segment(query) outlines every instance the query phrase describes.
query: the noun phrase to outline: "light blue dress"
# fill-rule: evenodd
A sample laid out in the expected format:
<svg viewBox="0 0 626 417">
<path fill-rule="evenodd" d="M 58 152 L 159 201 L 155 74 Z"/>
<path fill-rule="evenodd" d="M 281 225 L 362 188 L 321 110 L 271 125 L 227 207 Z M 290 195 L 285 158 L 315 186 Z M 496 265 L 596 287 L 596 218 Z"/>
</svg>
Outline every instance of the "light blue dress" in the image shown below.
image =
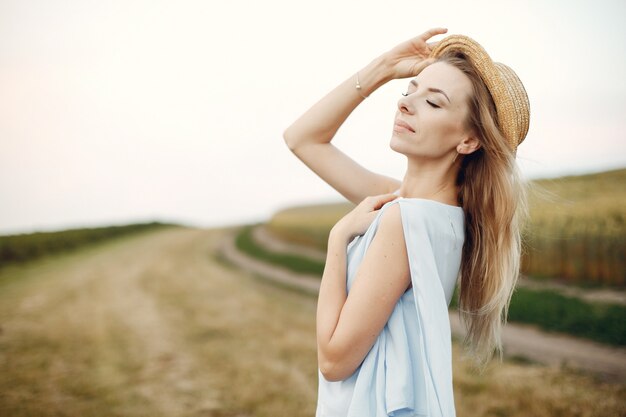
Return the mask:
<svg viewBox="0 0 626 417">
<path fill-rule="evenodd" d="M 376 232 L 381 215 L 391 204 L 399 204 L 411 275 L 412 287 L 401 296 L 385 326 L 356 372 L 345 381 L 328 382 L 319 371 L 318 402 L 315 417 L 407 417 L 412 416 L 455 417 L 455 409 L 452 378 L 451 332 L 448 311 L 460 268 L 462 249 L 464 241 L 464 213 L 462 208 L 430 200 L 399 197 L 383 206 L 364 235 L 355 237 L 347 247 L 347 288 L 349 292 L 359 266 Z"/>
</svg>

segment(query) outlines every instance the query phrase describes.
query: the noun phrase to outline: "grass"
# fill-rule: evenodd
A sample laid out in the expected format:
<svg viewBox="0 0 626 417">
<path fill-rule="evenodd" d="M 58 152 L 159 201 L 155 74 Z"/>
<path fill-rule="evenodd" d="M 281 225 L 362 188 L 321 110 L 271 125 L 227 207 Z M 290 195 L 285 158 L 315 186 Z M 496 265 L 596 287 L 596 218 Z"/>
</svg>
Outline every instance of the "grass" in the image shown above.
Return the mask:
<svg viewBox="0 0 626 417">
<path fill-rule="evenodd" d="M 74 253 L 47 262 L 45 270 L 28 264 L 13 268 L 13 272 L 20 270 L 24 280 L 6 280 L 0 293 L 0 353 L 0 415 L 23 416 L 211 416 L 215 417 L 297 415 L 314 407 L 316 369 L 314 333 L 314 304 L 312 298 L 273 288 L 239 271 L 225 268 L 210 260 L 214 245 L 219 239 L 220 233 L 178 229 L 118 241 L 82 256 Z"/>
<path fill-rule="evenodd" d="M 604 303 L 591 303 L 583 301 L 578 298 L 565 296 L 555 291 L 532 289 L 517 287 L 511 299 L 508 314 L 508 321 L 538 325 L 542 330 L 561 332 L 607 344 L 618 346 L 626 346 L 626 306 Z M 458 286 L 453 296 L 450 308 L 458 309 Z"/>
<path fill-rule="evenodd" d="M 317 368 L 315 344 L 315 298 L 285 290 L 212 260 L 223 236 L 223 232 L 178 228 L 122 239 L 97 248 L 58 256 L 43 263 L 26 264 L 0 271 L 0 275 L 20 273 L 23 280 L 4 279 L 0 292 L 0 416 L 156 416 L 257 417 L 314 415 L 317 393 Z M 469 363 L 464 361 L 457 341 L 453 343 L 453 376 L 457 417 L 588 416 L 620 417 L 626 413 L 626 387 L 622 384 L 609 383 L 567 369 L 551 368 L 517 360 L 491 363 L 483 375 L 475 375 Z"/>
<path fill-rule="evenodd" d="M 235 243 L 238 249 L 256 258 L 261 259 L 270 263 L 282 266 L 295 272 L 309 274 L 316 274 L 321 276 L 324 269 L 324 264 L 302 256 L 269 251 L 254 242 L 252 235 L 252 226 L 248 226 L 243 228 L 237 235 Z"/>
<path fill-rule="evenodd" d="M 17 264 L 60 253 L 74 250 L 103 241 L 122 236 L 177 225 L 157 222 L 134 224 L 93 228 L 81 228 L 50 232 L 39 232 L 0 236 L 0 267 L 5 267 L 12 264 Z"/>
<path fill-rule="evenodd" d="M 626 307 L 620 305 L 600 303 L 589 303 L 576 298 L 568 297 L 552 291 L 542 290 L 532 290 L 518 287 L 514 293 L 509 311 L 509 320 L 514 321 L 535 324 L 546 330 L 563 332 L 605 343 L 620 346 L 626 346 Z"/>
<path fill-rule="evenodd" d="M 508 320 L 512 322 L 517 322 L 537 325 L 544 330 L 562 332 L 608 344 L 619 346 L 626 346 L 626 306 L 601 303 L 588 303 L 577 298 L 564 296 L 553 290 L 540 290 L 517 287 L 512 297 L 509 309 Z M 272 252 L 257 244 L 252 237 L 251 231 L 253 226 L 248 226 L 241 229 L 236 240 L 238 249 L 258 259 L 298 272 L 314 273 L 321 278 L 324 268 L 324 263 L 298 256 Z M 457 309 L 458 289 L 457 285 L 450 305 L 450 309 Z"/>
</svg>

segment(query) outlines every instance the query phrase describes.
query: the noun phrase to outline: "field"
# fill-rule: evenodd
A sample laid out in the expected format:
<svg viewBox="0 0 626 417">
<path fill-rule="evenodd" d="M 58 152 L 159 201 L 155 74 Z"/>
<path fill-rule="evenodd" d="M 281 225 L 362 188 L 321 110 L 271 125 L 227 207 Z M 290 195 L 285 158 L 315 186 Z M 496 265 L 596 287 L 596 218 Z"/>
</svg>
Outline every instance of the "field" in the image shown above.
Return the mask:
<svg viewBox="0 0 626 417">
<path fill-rule="evenodd" d="M 626 288 L 626 192 L 624 188 L 626 181 L 626 169 L 595 174 L 531 181 L 529 191 L 531 219 L 524 234 L 525 244 L 522 272 L 536 278 L 550 278 L 578 285 L 618 287 L 622 289 Z M 297 243 L 310 245 L 325 250 L 328 232 L 341 217 L 355 206 L 350 203 L 339 203 L 325 205 L 294 207 L 277 212 L 268 222 L 273 234 Z"/>
<path fill-rule="evenodd" d="M 626 190 L 623 186 L 626 182 L 626 169 L 622 169 L 589 175 L 565 177 L 547 180 L 536 181 L 534 189 L 531 193 L 531 221 L 527 236 L 528 249 L 523 260 L 523 268 L 526 274 L 538 277 L 557 277 L 566 282 L 587 285 L 605 285 L 626 288 Z"/>
<path fill-rule="evenodd" d="M 315 407 L 317 377 L 314 324 L 316 298 L 277 287 L 220 261 L 215 254 L 228 229 L 203 230 L 171 227 L 117 238 L 76 251 L 4 268 L 0 274 L 0 416 L 206 416 L 210 417 L 313 416 Z M 460 356 L 458 341 L 453 341 L 455 397 L 458 417 L 491 416 L 622 416 L 626 414 L 626 390 L 623 384 L 610 384 L 567 369 L 551 368 L 524 362 L 491 363 L 485 375 L 477 376 Z"/>
<path fill-rule="evenodd" d="M 196 229 L 158 224 L 108 228 L 0 238 L 0 416 L 194 416 L 217 417 L 313 416 L 315 411 L 317 376 L 315 341 L 315 297 L 273 285 L 222 260 L 217 249 L 235 229 Z M 625 287 L 626 196 L 622 185 L 626 179 L 626 169 L 598 174 L 537 181 L 532 184 L 531 205 L 532 220 L 526 233 L 527 249 L 524 259 L 524 272 L 534 277 L 590 286 Z M 492 361 L 484 375 L 477 375 L 463 358 L 459 341 L 453 338 L 453 359 L 455 399 L 458 417 L 499 416 L 626 416 L 626 386 L 564 367 L 547 367 L 521 358 Z M 290 208 L 277 213 L 268 224 L 275 236 L 325 250 L 327 235 L 333 224 L 354 206 L 347 203 Z M 247 249 L 260 251 L 267 260 L 319 274 L 320 262 L 271 253 L 261 248 Z M 594 314 L 583 305 L 565 309 L 560 298 L 548 293 L 541 295 L 559 316 L 572 309 L 590 319 Z M 537 312 L 538 301 L 533 291 L 525 293 L 523 312 L 544 320 L 551 315 Z M 623 331 L 614 326 L 602 334 L 623 336 Z M 586 323 L 585 332 L 596 325 Z M 247 245 L 241 234 L 239 244 Z"/>
<path fill-rule="evenodd" d="M 5 267 L 10 264 L 21 263 L 53 254 L 70 251 L 116 237 L 155 229 L 161 227 L 167 227 L 173 225 L 157 222 L 137 224 L 91 228 L 72 229 L 50 232 L 39 232 L 0 236 L 0 267 Z"/>
<path fill-rule="evenodd" d="M 574 296 L 568 296 L 556 290 L 523 287 L 527 279 L 519 283 L 512 297 L 508 312 L 508 321 L 536 325 L 546 331 L 555 331 L 593 340 L 601 343 L 619 346 L 626 346 L 626 305 L 608 301 L 600 302 L 590 302 Z M 275 251 L 268 248 L 277 239 L 269 234 L 269 239 L 259 243 L 254 236 L 255 229 L 264 225 L 242 227 L 236 234 L 235 244 L 238 251 L 263 262 L 298 274 L 308 274 L 319 280 L 323 274 L 325 261 L 316 256 L 324 252 L 316 253 L 315 259 L 300 254 L 288 253 L 296 247 L 292 242 L 282 251 Z M 458 309 L 459 288 L 457 284 L 449 309 Z M 532 280 L 530 283 L 540 284 L 545 281 Z M 568 284 L 568 289 L 578 289 Z M 587 288 L 586 295 L 593 291 Z M 297 248 L 309 248 L 304 245 Z M 613 294 L 621 294 L 615 290 Z"/>
</svg>

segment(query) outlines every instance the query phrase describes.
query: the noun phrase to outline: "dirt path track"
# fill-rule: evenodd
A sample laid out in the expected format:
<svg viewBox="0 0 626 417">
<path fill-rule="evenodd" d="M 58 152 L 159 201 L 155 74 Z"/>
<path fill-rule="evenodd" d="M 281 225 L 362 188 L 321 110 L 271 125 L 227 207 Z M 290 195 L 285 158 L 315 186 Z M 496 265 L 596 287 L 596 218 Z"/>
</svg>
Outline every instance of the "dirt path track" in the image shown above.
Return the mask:
<svg viewBox="0 0 626 417">
<path fill-rule="evenodd" d="M 535 326 L 509 322 L 505 327 L 502 337 L 505 356 L 514 356 L 526 358 L 547 365 L 568 367 L 593 372 L 609 380 L 626 382 L 626 349 L 606 345 L 560 333 L 548 333 Z M 221 245 L 221 250 L 224 256 L 241 267 L 285 285 L 291 285 L 313 294 L 319 290 L 319 276 L 300 274 L 252 258 L 237 250 L 234 244 L 234 235 L 226 236 Z M 314 253 L 309 249 L 287 244 L 276 239 L 260 226 L 253 231 L 253 236 L 258 242 L 275 251 L 296 253 L 316 259 L 321 259 L 321 253 Z M 462 339 L 465 334 L 465 330 L 456 311 L 451 311 L 449 315 L 453 336 Z"/>
<path fill-rule="evenodd" d="M 622 305 L 626 305 L 626 291 L 621 291 L 609 289 L 584 288 L 560 283 L 554 281 L 540 280 L 535 280 L 522 276 L 518 282 L 517 286 L 542 290 L 552 290 L 567 296 L 576 297 L 588 302 L 607 302 Z M 295 244 L 281 240 L 274 236 L 268 228 L 263 225 L 254 226 L 252 233 L 255 241 L 271 251 L 294 254 L 316 260 L 324 263 L 326 256 L 325 252 L 313 248 Z"/>
<path fill-rule="evenodd" d="M 206 229 L 168 228 L 111 240 L 74 253 L 0 271 L 0 416 L 21 416 L 198 417 L 313 417 L 317 393 L 317 364 L 315 334 L 316 297 L 269 282 L 216 256 L 234 234 L 235 228 Z M 533 364 L 508 362 L 491 367 L 479 377 L 459 357 L 458 344 L 453 344 L 455 399 L 458 417 L 481 417 L 499 415 L 548 417 L 556 415 L 619 417 L 626 415 L 625 387 L 580 374 Z"/>
<path fill-rule="evenodd" d="M 254 415 L 296 415 L 298 409 L 312 410 L 316 396 L 316 358 L 313 323 L 314 302 L 311 298 L 271 286 L 237 270 L 215 261 L 213 256 L 224 231 L 172 228 L 119 239 L 70 255 L 4 271 L 12 279 L 0 289 L 0 415 L 75 416 L 95 415 L 122 416 L 167 416 L 244 417 Z M 265 399 L 282 395 L 286 404 Z M 275 381 L 271 385 L 259 383 L 265 378 Z M 293 330 L 285 334 L 284 326 Z"/>
</svg>

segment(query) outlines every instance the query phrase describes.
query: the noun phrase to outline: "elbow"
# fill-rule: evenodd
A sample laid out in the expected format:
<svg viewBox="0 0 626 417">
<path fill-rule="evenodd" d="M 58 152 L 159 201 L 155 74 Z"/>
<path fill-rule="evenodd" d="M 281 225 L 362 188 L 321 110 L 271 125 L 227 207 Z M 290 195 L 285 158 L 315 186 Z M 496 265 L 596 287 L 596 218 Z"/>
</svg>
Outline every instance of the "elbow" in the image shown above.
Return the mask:
<svg viewBox="0 0 626 417">
<path fill-rule="evenodd" d="M 290 128 L 287 128 L 283 133 L 283 137 L 284 141 L 288 148 L 292 151 L 295 149 L 295 141 L 294 137 Z"/>
<path fill-rule="evenodd" d="M 353 374 L 355 370 L 348 370 L 345 365 L 344 367 L 341 363 L 328 360 L 320 361 L 319 366 L 320 371 L 325 380 L 329 382 L 336 382 L 345 380 Z"/>
<path fill-rule="evenodd" d="M 319 368 L 322 375 L 326 381 L 331 382 L 335 382 L 343 380 L 338 373 L 336 364 L 329 361 L 319 364 Z"/>
<path fill-rule="evenodd" d="M 284 141 L 290 150 L 295 154 L 301 144 L 309 142 L 310 138 L 304 134 L 304 132 L 299 128 L 292 125 L 283 131 L 283 137 Z"/>
<path fill-rule="evenodd" d="M 337 343 L 329 343 L 318 343 L 318 363 L 319 371 L 326 381 L 331 382 L 343 381 L 351 376 L 356 370 L 362 360 L 358 361 L 354 355 L 354 351 L 348 346 L 337 345 Z"/>
</svg>

